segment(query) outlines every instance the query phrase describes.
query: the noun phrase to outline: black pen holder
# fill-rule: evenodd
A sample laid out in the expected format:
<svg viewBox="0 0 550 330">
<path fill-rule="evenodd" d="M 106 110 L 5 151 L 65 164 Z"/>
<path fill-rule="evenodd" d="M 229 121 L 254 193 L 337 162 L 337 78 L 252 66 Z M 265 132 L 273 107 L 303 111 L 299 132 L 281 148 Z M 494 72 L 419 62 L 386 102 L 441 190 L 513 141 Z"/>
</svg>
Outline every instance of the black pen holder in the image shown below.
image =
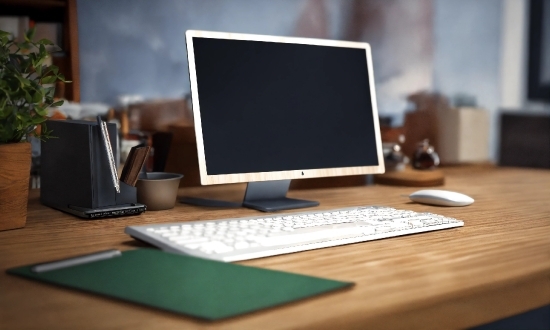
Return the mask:
<svg viewBox="0 0 550 330">
<path fill-rule="evenodd" d="M 121 193 L 117 193 L 112 177 L 109 160 L 102 137 L 100 127 L 96 122 L 88 121 L 68 121 L 48 121 L 46 125 L 53 138 L 41 142 L 41 168 L 40 172 L 41 202 L 45 205 L 88 219 L 104 217 L 130 215 L 142 213 L 145 209 L 144 204 L 138 204 L 136 188 L 118 180 Z M 117 154 L 117 132 L 115 124 L 107 124 L 107 130 L 114 156 Z"/>
</svg>

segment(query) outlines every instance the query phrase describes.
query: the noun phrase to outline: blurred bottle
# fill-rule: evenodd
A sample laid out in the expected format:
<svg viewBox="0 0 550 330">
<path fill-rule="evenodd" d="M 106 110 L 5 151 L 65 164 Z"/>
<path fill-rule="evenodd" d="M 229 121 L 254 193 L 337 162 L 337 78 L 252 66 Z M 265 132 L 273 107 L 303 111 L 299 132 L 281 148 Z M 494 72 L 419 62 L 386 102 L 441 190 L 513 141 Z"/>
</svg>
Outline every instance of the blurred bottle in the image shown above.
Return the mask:
<svg viewBox="0 0 550 330">
<path fill-rule="evenodd" d="M 414 154 L 412 164 L 415 169 L 426 170 L 434 169 L 439 165 L 440 161 L 438 154 L 435 152 L 434 147 L 429 144 L 429 140 L 426 139 L 419 143 L 417 148 Z"/>
</svg>

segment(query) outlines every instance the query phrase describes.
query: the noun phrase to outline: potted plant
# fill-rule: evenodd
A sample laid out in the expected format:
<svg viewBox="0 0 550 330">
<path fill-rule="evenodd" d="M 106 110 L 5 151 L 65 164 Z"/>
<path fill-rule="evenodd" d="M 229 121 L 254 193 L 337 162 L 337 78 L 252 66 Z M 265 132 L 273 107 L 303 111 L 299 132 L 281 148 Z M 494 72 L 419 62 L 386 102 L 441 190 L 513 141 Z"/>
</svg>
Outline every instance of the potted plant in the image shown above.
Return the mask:
<svg viewBox="0 0 550 330">
<path fill-rule="evenodd" d="M 46 46 L 54 45 L 51 41 L 44 39 L 37 41 L 33 41 L 35 30 L 31 29 L 26 32 L 24 42 L 20 43 L 16 42 L 11 34 L 0 30 L 0 230 L 19 228 L 25 226 L 26 218 L 31 159 L 31 147 L 28 138 L 35 136 L 41 139 L 49 138 L 51 133 L 45 126 L 45 122 L 48 118 L 48 108 L 61 105 L 64 101 L 54 101 L 55 82 L 65 80 L 64 76 L 58 72 L 58 66 L 44 64 L 49 55 Z"/>
</svg>

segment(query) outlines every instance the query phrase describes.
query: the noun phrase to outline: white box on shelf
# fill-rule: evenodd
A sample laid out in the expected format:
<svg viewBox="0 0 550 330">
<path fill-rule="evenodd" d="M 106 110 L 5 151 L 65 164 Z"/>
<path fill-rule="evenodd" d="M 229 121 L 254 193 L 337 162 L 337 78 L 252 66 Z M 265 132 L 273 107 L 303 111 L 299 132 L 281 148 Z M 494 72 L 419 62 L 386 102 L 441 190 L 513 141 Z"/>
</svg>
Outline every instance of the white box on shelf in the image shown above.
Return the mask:
<svg viewBox="0 0 550 330">
<path fill-rule="evenodd" d="M 468 107 L 460 107 L 456 108 L 443 109 L 438 112 L 438 116 L 439 146 L 437 151 L 443 164 L 473 163 L 486 162 L 490 160 L 489 149 L 489 136 L 490 120 L 488 111 L 480 108 Z"/>
</svg>

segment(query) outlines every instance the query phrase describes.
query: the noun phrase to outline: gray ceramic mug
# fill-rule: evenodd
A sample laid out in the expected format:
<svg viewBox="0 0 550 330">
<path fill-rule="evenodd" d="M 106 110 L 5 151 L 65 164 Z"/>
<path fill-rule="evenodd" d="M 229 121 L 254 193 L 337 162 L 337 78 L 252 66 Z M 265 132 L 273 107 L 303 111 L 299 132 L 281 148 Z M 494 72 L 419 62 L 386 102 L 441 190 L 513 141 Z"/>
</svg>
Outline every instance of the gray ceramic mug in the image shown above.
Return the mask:
<svg viewBox="0 0 550 330">
<path fill-rule="evenodd" d="M 147 206 L 147 211 L 164 210 L 173 208 L 176 202 L 179 183 L 183 175 L 174 173 L 156 172 L 151 172 L 149 173 L 142 173 L 138 179 L 136 186 L 137 190 L 137 202 Z"/>
</svg>

